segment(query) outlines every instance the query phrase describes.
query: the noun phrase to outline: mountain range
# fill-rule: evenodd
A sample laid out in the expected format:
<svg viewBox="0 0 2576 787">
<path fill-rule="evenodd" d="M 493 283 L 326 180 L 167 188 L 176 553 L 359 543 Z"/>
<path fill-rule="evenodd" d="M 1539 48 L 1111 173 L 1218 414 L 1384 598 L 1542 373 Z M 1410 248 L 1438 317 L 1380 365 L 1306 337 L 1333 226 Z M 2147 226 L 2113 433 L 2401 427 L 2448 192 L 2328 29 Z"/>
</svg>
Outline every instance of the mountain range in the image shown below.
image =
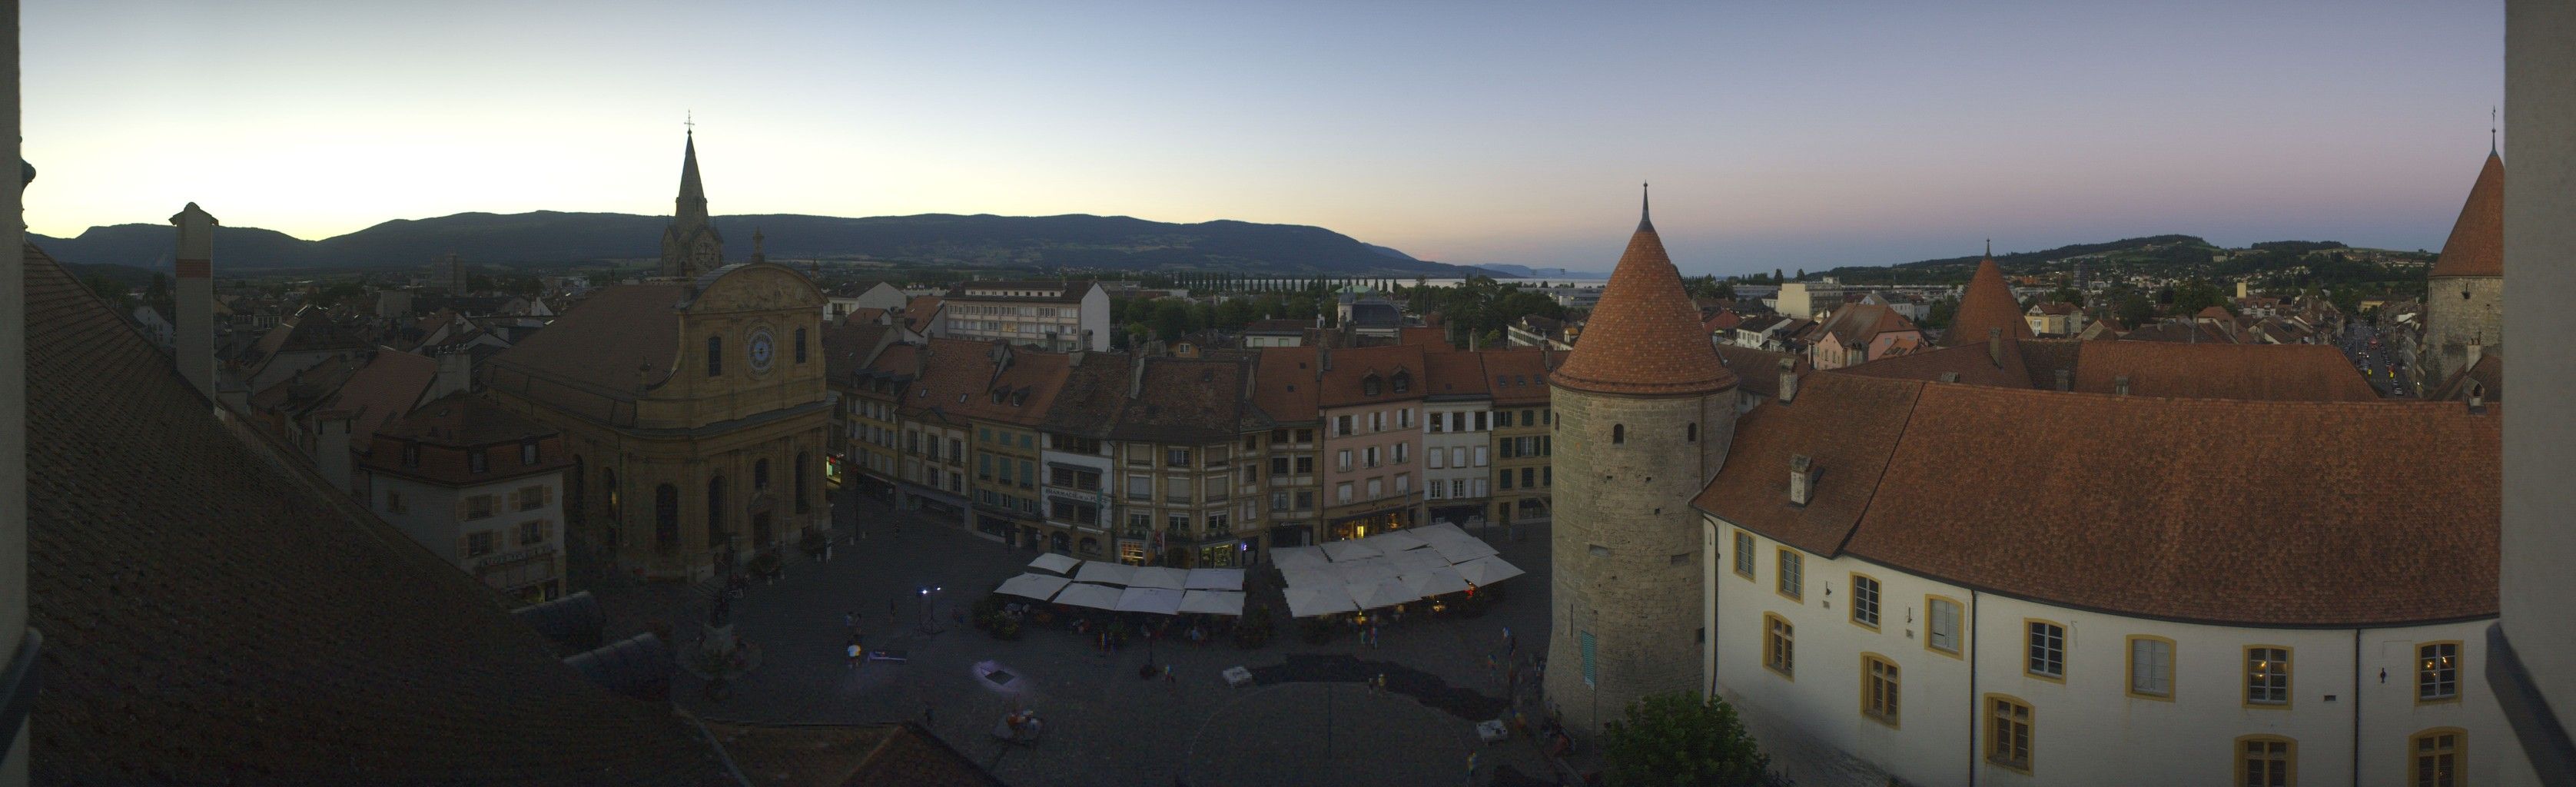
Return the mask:
<svg viewBox="0 0 2576 787">
<path fill-rule="evenodd" d="M 1222 220 L 1180 225 L 1118 216 L 1071 215 L 1035 217 L 933 214 L 860 218 L 772 214 L 715 217 L 729 260 L 750 257 L 754 231 L 763 235 L 766 254 L 777 260 L 867 260 L 929 266 L 989 268 L 1237 271 L 1260 274 L 1437 277 L 1502 272 L 1424 261 L 1319 227 Z M 216 267 L 233 271 L 396 269 L 423 266 L 452 251 L 471 264 L 562 265 L 657 259 L 666 216 L 542 211 L 516 214 L 466 213 L 429 219 L 388 221 L 356 232 L 310 241 L 255 227 L 218 227 L 215 236 Z M 165 224 L 95 226 L 70 239 L 29 234 L 57 260 L 75 264 L 112 264 L 167 270 L 173 254 L 174 232 Z"/>
</svg>

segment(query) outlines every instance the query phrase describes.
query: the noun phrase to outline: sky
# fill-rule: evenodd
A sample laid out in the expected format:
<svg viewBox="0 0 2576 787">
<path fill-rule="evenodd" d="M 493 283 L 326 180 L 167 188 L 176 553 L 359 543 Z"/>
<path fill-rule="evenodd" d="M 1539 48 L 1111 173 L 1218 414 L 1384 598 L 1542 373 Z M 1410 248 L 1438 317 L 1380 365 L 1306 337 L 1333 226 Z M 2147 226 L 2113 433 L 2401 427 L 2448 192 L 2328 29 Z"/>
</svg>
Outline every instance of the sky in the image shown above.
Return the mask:
<svg viewBox="0 0 2576 787">
<path fill-rule="evenodd" d="M 31 231 L 66 237 L 94 225 L 162 221 L 193 200 L 225 222 L 319 239 L 387 221 L 478 211 L 671 212 L 686 117 L 692 118 L 713 213 L 1115 215 L 1179 222 L 1226 219 L 1321 226 L 1430 260 L 1607 270 L 1634 226 L 1639 184 L 1652 181 L 1657 228 L 1685 274 L 1892 263 L 1975 253 L 1987 237 L 2003 252 L 2164 233 L 2198 234 L 2224 246 L 2291 238 L 2438 250 L 2489 146 L 2489 110 L 2502 102 L 2502 2 L 1929 3 L 1095 2 L 248 2 L 52 1 L 23 10 L 25 152 L 40 173 L 25 202 Z"/>
</svg>

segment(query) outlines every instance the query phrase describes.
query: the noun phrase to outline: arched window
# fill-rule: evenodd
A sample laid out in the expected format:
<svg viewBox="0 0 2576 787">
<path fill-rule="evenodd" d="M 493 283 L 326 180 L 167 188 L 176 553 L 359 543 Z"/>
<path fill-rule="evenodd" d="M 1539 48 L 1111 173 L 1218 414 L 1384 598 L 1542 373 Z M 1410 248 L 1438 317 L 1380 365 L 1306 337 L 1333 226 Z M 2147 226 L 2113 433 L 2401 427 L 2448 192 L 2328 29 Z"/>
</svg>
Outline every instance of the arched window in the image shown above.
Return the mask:
<svg viewBox="0 0 2576 787">
<path fill-rule="evenodd" d="M 710 547 L 722 546 L 726 540 L 725 525 L 726 521 L 724 502 L 725 480 L 719 475 L 709 481 L 707 495 L 706 525 L 707 543 Z"/>
<path fill-rule="evenodd" d="M 678 539 L 680 511 L 676 486 L 666 483 L 658 486 L 656 490 L 656 548 L 668 549 L 675 546 Z"/>
<path fill-rule="evenodd" d="M 770 465 L 767 458 L 756 460 L 753 473 L 755 490 L 765 490 L 769 487 Z"/>
<path fill-rule="evenodd" d="M 810 454 L 800 452 L 796 457 L 794 472 L 794 499 L 793 510 L 797 513 L 807 513 L 810 508 L 809 497 L 811 469 Z"/>
<path fill-rule="evenodd" d="M 1686 442 L 1695 442 L 1697 435 L 1697 423 L 1691 423 L 1686 426 Z"/>
<path fill-rule="evenodd" d="M 800 364 L 805 363 L 807 358 L 807 330 L 801 327 L 794 330 L 793 341 L 794 362 Z"/>
<path fill-rule="evenodd" d="M 723 341 L 721 336 L 711 335 L 706 339 L 706 372 L 708 377 L 714 377 L 722 374 L 723 351 Z"/>
<path fill-rule="evenodd" d="M 1624 444 L 1624 425 L 1614 424 L 1612 436 L 1613 445 Z"/>
</svg>

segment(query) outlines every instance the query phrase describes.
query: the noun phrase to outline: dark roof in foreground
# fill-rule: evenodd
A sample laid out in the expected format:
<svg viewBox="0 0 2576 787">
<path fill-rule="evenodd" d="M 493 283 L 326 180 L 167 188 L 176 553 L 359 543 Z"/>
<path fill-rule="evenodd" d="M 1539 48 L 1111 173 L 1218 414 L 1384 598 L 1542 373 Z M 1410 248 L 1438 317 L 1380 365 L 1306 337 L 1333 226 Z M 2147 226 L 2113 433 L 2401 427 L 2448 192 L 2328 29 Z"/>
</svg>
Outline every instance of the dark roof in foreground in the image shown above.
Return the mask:
<svg viewBox="0 0 2576 787">
<path fill-rule="evenodd" d="M 2427 402 L 2271 402 L 2102 395 L 1819 374 L 1809 377 L 1791 406 L 1765 402 L 1739 422 L 1727 465 L 1694 501 L 1702 510 L 1813 553 L 1841 554 L 1990 592 L 2123 615 L 2254 626 L 2384 626 L 2495 616 L 2501 488 L 2500 409 Z M 1785 496 L 1790 458 L 1811 455 L 1817 475 L 1810 504 L 1792 507 Z"/>
<path fill-rule="evenodd" d="M 34 779 L 37 783 L 729 784 L 713 748 L 669 707 L 625 699 L 592 685 L 548 653 L 543 637 L 507 616 L 490 590 L 306 475 L 289 474 L 224 427 L 148 342 L 32 245 L 26 265 L 30 625 L 45 632 L 44 685 L 31 721 Z"/>
</svg>

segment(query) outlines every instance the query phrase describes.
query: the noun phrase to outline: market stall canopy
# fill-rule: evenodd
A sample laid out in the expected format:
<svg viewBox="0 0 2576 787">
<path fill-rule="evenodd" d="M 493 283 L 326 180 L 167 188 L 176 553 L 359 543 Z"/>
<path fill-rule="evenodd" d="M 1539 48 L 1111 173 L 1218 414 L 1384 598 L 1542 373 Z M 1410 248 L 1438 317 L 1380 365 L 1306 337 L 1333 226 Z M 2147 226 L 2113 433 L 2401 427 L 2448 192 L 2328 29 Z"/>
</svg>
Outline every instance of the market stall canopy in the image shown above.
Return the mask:
<svg viewBox="0 0 2576 787">
<path fill-rule="evenodd" d="M 1466 591 L 1467 584 L 1461 573 L 1452 568 L 1444 566 L 1435 570 L 1404 574 L 1398 579 L 1416 598 Z"/>
<path fill-rule="evenodd" d="M 1244 578 L 1243 569 L 1221 568 L 1189 569 L 1185 587 L 1191 590 L 1219 590 L 1238 591 L 1242 589 Z"/>
<path fill-rule="evenodd" d="M 1246 594 L 1232 591 L 1188 590 L 1184 595 L 1179 612 L 1187 613 L 1241 616 Z"/>
<path fill-rule="evenodd" d="M 1395 565 L 1382 559 L 1371 559 L 1335 565 L 1335 572 L 1343 584 L 1373 584 L 1381 580 L 1392 579 L 1402 573 Z"/>
<path fill-rule="evenodd" d="M 1343 583 L 1338 571 L 1328 565 L 1309 568 L 1281 568 L 1282 575 L 1288 587 L 1292 588 L 1305 587 L 1328 587 L 1337 588 Z"/>
<path fill-rule="evenodd" d="M 1360 541 L 1346 540 L 1327 543 L 1321 546 L 1325 554 L 1334 562 L 1341 562 L 1382 555 L 1380 551 Z"/>
<path fill-rule="evenodd" d="M 1125 583 L 1130 587 L 1158 588 L 1179 590 L 1186 587 L 1189 571 L 1181 569 L 1164 567 L 1142 567 L 1134 569 L 1132 577 Z"/>
<path fill-rule="evenodd" d="M 1096 561 L 1084 561 L 1075 579 L 1081 582 L 1123 585 L 1131 584 L 1137 568 L 1119 563 Z"/>
<path fill-rule="evenodd" d="M 1396 553 L 1385 558 L 1402 573 L 1409 573 L 1447 568 L 1453 564 L 1434 550 L 1428 549 L 1419 549 Z"/>
<path fill-rule="evenodd" d="M 1410 529 L 1405 532 L 1424 541 L 1435 548 L 1443 544 L 1463 545 L 1482 541 L 1453 524 L 1440 523 L 1429 526 Z"/>
<path fill-rule="evenodd" d="M 1083 562 L 1069 556 L 1052 553 L 1048 553 L 1040 556 L 1027 565 L 1031 567 L 1060 574 L 1070 575 Z"/>
<path fill-rule="evenodd" d="M 1361 541 L 1384 553 L 1393 554 L 1397 552 L 1429 546 L 1427 541 L 1405 531 L 1389 531 L 1365 537 Z"/>
<path fill-rule="evenodd" d="M 1310 617 L 1355 611 L 1358 609 L 1349 593 L 1341 585 L 1314 585 L 1310 586 L 1292 586 L 1287 588 L 1284 595 L 1293 617 Z"/>
<path fill-rule="evenodd" d="M 1321 567 L 1326 565 L 1330 562 L 1320 547 L 1310 546 L 1297 546 L 1293 547 L 1276 547 L 1269 550 L 1270 560 L 1281 569 Z"/>
<path fill-rule="evenodd" d="M 1523 571 L 1494 556 L 1487 556 L 1471 561 L 1458 564 L 1455 568 L 1465 581 L 1481 586 L 1491 585 L 1496 582 L 1521 575 Z"/>
<path fill-rule="evenodd" d="M 1055 595 L 1072 580 L 1059 576 L 1031 573 L 1025 573 L 1004 582 L 995 592 L 1039 600 L 1047 600 Z"/>
<path fill-rule="evenodd" d="M 1114 609 L 1125 612 L 1139 612 L 1169 615 L 1178 613 L 1184 599 L 1184 591 L 1175 589 L 1144 587 L 1131 587 L 1120 593 Z"/>
<path fill-rule="evenodd" d="M 1401 583 L 1392 578 L 1364 584 L 1346 584 L 1344 588 L 1354 603 L 1364 609 L 1387 607 L 1419 600 L 1419 596 L 1411 595 Z"/>
<path fill-rule="evenodd" d="M 1435 543 L 1432 548 L 1453 564 L 1464 563 L 1483 557 L 1498 554 L 1497 550 L 1480 540 L 1471 538 L 1461 541 Z"/>
<path fill-rule="evenodd" d="M 1069 584 L 1054 597 L 1053 602 L 1066 605 L 1108 610 L 1117 610 L 1121 594 L 1120 589 L 1103 585 L 1076 582 Z"/>
</svg>

